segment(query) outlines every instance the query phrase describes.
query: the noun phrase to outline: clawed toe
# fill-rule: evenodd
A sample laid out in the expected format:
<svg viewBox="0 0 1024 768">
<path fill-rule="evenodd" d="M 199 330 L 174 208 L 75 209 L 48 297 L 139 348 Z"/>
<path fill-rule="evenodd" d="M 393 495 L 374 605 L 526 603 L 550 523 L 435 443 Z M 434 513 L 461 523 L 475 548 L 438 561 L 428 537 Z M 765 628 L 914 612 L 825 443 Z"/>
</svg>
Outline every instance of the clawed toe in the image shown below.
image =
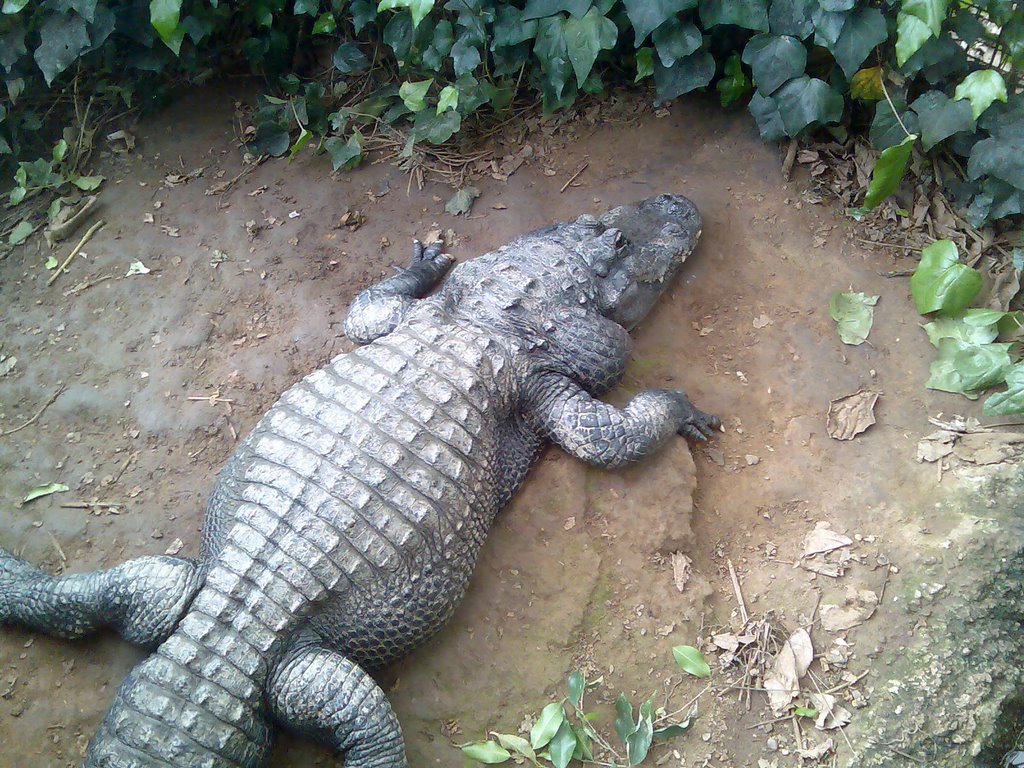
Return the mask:
<svg viewBox="0 0 1024 768">
<path fill-rule="evenodd" d="M 716 431 L 722 431 L 722 424 L 720 419 L 716 416 L 708 414 L 694 408 L 679 430 L 679 434 L 698 442 L 706 442 Z"/>
</svg>

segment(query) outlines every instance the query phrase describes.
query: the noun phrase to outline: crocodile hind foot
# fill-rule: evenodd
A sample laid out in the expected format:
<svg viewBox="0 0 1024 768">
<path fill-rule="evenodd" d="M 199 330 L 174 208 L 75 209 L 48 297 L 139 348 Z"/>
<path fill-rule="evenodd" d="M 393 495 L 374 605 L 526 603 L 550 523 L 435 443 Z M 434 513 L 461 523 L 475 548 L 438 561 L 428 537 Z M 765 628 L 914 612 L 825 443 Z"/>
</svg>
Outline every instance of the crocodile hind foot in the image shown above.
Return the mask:
<svg viewBox="0 0 1024 768">
<path fill-rule="evenodd" d="M 299 646 L 288 652 L 278 665 L 268 683 L 267 694 L 275 719 L 284 726 L 308 736 L 342 753 L 346 768 L 408 768 L 400 726 L 384 693 L 369 674 L 356 664 L 340 654 L 315 644 Z"/>
<path fill-rule="evenodd" d="M 678 429 L 679 434 L 698 442 L 704 442 L 717 431 L 722 431 L 722 423 L 719 417 L 701 411 L 683 394 L 679 392 L 682 406 L 684 410 L 682 423 Z"/>
<path fill-rule="evenodd" d="M 32 628 L 61 638 L 78 639 L 104 626 L 114 627 L 126 640 L 145 646 L 155 645 L 169 635 L 199 589 L 199 578 L 194 563 L 185 559 L 163 556 L 137 558 L 105 571 L 53 576 L 7 551 L 0 548 L 0 624 L 12 624 Z"/>
</svg>

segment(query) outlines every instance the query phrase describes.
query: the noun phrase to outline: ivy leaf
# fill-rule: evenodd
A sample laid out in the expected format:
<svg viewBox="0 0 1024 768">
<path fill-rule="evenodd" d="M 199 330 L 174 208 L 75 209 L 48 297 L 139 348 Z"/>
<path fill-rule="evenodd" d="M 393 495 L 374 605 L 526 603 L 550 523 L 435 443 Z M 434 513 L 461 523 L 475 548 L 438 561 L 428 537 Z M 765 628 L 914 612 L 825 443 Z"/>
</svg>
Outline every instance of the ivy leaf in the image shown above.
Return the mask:
<svg viewBox="0 0 1024 768">
<path fill-rule="evenodd" d="M 918 265 L 910 280 L 911 291 L 918 312 L 922 314 L 940 311 L 946 314 L 954 314 L 964 309 L 980 290 L 982 281 L 979 273 L 959 261 L 957 247 L 951 240 L 939 240 L 924 248 Z"/>
<path fill-rule="evenodd" d="M 872 175 L 864 201 L 863 206 L 866 210 L 873 209 L 895 192 L 898 187 L 912 152 L 913 145 L 917 138 L 915 134 L 904 138 L 901 143 L 883 150 L 872 171 Z"/>
<path fill-rule="evenodd" d="M 430 87 L 433 83 L 433 78 L 415 82 L 403 82 L 399 89 L 399 96 L 405 104 L 408 109 L 414 112 L 421 112 L 426 106 L 425 98 Z"/>
<path fill-rule="evenodd" d="M 824 11 L 831 12 L 843 12 L 851 10 L 856 6 L 856 0 L 819 0 L 819 5 Z"/>
<path fill-rule="evenodd" d="M 734 51 L 727 60 L 724 67 L 724 75 L 716 84 L 722 106 L 727 107 L 747 94 L 750 89 L 750 82 L 743 69 L 739 53 Z"/>
<path fill-rule="evenodd" d="M 456 76 L 460 76 L 473 71 L 482 62 L 480 50 L 472 40 L 472 36 L 463 32 L 455 42 L 450 51 Z"/>
<path fill-rule="evenodd" d="M 362 159 L 363 148 L 362 135 L 357 131 L 346 141 L 338 137 L 332 137 L 325 140 L 324 145 L 331 159 L 333 171 L 341 169 L 348 170 L 354 169 Z"/>
<path fill-rule="evenodd" d="M 789 81 L 778 90 L 772 98 L 776 99 L 786 135 L 794 137 L 810 126 L 837 122 L 841 119 L 845 102 L 843 96 L 826 83 L 816 78 L 804 76 Z"/>
<path fill-rule="evenodd" d="M 748 104 L 748 109 L 754 117 L 757 124 L 761 138 L 765 141 L 775 141 L 787 135 L 777 100 L 771 96 L 765 96 L 756 91 Z"/>
<path fill-rule="evenodd" d="M 650 33 L 671 19 L 675 19 L 678 13 L 696 6 L 698 0 L 623 0 L 627 15 L 633 28 L 635 47 L 640 47 Z"/>
<path fill-rule="evenodd" d="M 541 65 L 555 100 L 561 100 L 571 69 L 564 32 L 564 26 L 560 17 L 553 17 L 540 19 L 534 46 L 534 52 L 541 61 Z"/>
<path fill-rule="evenodd" d="M 29 0 L 4 0 L 2 8 L 2 13 L 8 15 L 17 14 L 28 4 Z"/>
<path fill-rule="evenodd" d="M 693 23 L 673 18 L 660 26 L 655 30 L 652 39 L 662 64 L 666 67 L 670 67 L 677 61 L 691 55 L 699 49 L 702 43 L 702 36 L 700 31 Z"/>
<path fill-rule="evenodd" d="M 767 96 L 774 92 L 785 82 L 804 73 L 807 61 L 807 51 L 804 45 L 792 37 L 783 35 L 759 34 L 750 39 L 743 51 L 742 60 L 751 67 L 755 85 L 760 93 Z"/>
<path fill-rule="evenodd" d="M 319 16 L 314 24 L 312 31 L 313 35 L 322 34 L 331 34 L 336 30 L 337 24 L 333 13 L 329 12 L 325 12 Z"/>
<path fill-rule="evenodd" d="M 895 48 L 897 57 L 897 63 L 901 68 L 910 57 L 920 49 L 928 39 L 932 37 L 932 32 L 927 23 L 914 15 L 900 11 L 897 15 L 897 39 Z"/>
<path fill-rule="evenodd" d="M 676 646 L 672 648 L 673 656 L 678 666 L 684 671 L 698 678 L 705 678 L 710 677 L 711 671 L 704 657 L 698 649 L 692 646 L 687 646 Z"/>
<path fill-rule="evenodd" d="M 1024 364 L 1019 364 L 1010 368 L 1005 375 L 1005 381 L 1008 390 L 991 395 L 983 404 L 982 412 L 986 415 L 1007 415 L 1024 413 Z"/>
<path fill-rule="evenodd" d="M 521 17 L 525 21 L 550 17 L 561 12 L 567 12 L 574 17 L 581 18 L 591 7 L 591 0 L 527 0 L 525 8 Z"/>
<path fill-rule="evenodd" d="M 643 762 L 649 751 L 653 738 L 652 709 L 652 701 L 649 699 L 641 705 L 637 723 L 633 731 L 626 739 L 626 749 L 628 766 L 636 766 Z"/>
<path fill-rule="evenodd" d="M 850 92 L 852 97 L 866 101 L 877 101 L 883 99 L 885 95 L 883 84 L 883 68 L 878 66 L 858 70 L 850 80 Z"/>
<path fill-rule="evenodd" d="M 600 51 L 613 48 L 617 38 L 618 30 L 614 22 L 604 16 L 595 8 L 591 8 L 581 19 L 570 17 L 564 21 L 564 34 L 568 56 L 576 76 L 578 84 L 582 86 L 586 80 Z"/>
<path fill-rule="evenodd" d="M 332 62 L 335 69 L 342 74 L 346 74 L 365 70 L 369 65 L 369 61 L 367 57 L 358 47 L 355 43 L 349 42 L 345 42 L 338 46 L 333 55 Z"/>
<path fill-rule="evenodd" d="M 511 5 L 498 5 L 497 10 L 497 17 L 494 25 L 491 43 L 492 49 L 505 46 L 512 46 L 532 39 L 536 36 L 538 24 L 536 20 L 524 20 L 522 16 L 523 12 Z"/>
<path fill-rule="evenodd" d="M 620 693 L 615 702 L 616 716 L 614 723 L 614 728 L 621 742 L 625 745 L 629 736 L 634 732 L 635 728 L 633 720 L 633 712 L 632 705 L 625 696 L 624 693 Z"/>
<path fill-rule="evenodd" d="M 941 339 L 950 338 L 970 344 L 987 344 L 992 342 L 998 337 L 1000 321 L 1008 314 L 999 310 L 983 309 L 969 309 L 962 314 L 951 316 L 939 316 L 922 327 L 927 334 L 931 345 L 938 347 Z"/>
<path fill-rule="evenodd" d="M 726 2 L 719 0 L 700 0 L 699 9 L 700 17 L 704 27 L 707 28 L 722 24 L 729 24 L 757 31 L 767 32 L 769 28 L 768 21 L 768 0 L 730 0 Z"/>
<path fill-rule="evenodd" d="M 439 94 L 436 111 L 438 115 L 449 109 L 456 109 L 459 102 L 459 93 L 458 89 L 450 85 L 443 87 Z"/>
<path fill-rule="evenodd" d="M 941 26 L 946 16 L 946 11 L 949 0 L 902 0 L 900 8 L 901 13 L 913 16 L 925 23 L 932 35 L 939 36 L 941 31 Z"/>
<path fill-rule="evenodd" d="M 561 726 L 565 718 L 564 711 L 561 703 L 553 702 L 546 705 L 531 729 L 530 736 L 531 746 L 535 749 L 541 749 L 549 743 Z"/>
<path fill-rule="evenodd" d="M 479 742 L 463 745 L 461 748 L 462 752 L 469 758 L 485 764 L 497 764 L 502 763 L 510 759 L 511 755 L 506 749 L 495 742 L 490 741 Z"/>
<path fill-rule="evenodd" d="M 769 12 L 769 26 L 772 33 L 778 35 L 788 35 L 803 40 L 812 34 L 814 27 L 812 15 L 813 10 L 818 7 L 817 0 L 772 0 Z"/>
<path fill-rule="evenodd" d="M 40 29 L 41 41 L 33 56 L 48 85 L 52 84 L 54 79 L 79 57 L 82 51 L 90 44 L 85 21 L 78 15 L 53 14 L 49 16 Z"/>
<path fill-rule="evenodd" d="M 577 746 L 576 735 L 568 721 L 563 720 L 550 742 L 548 748 L 551 761 L 556 768 L 566 768 L 571 760 Z"/>
<path fill-rule="evenodd" d="M 926 92 L 912 103 L 911 108 L 918 114 L 924 151 L 928 151 L 939 142 L 958 132 L 972 130 L 974 124 L 971 106 L 967 101 L 954 101 L 940 91 L 932 90 Z"/>
<path fill-rule="evenodd" d="M 1002 76 L 998 71 L 991 69 L 975 71 L 966 76 L 962 82 L 956 86 L 954 96 L 956 100 L 967 99 L 971 105 L 973 119 L 977 120 L 984 111 L 995 101 L 1007 102 L 1007 90 L 1005 82 Z"/>
<path fill-rule="evenodd" d="M 1013 345 L 1009 343 L 994 343 L 979 345 L 970 344 L 947 338 L 939 341 L 937 357 L 930 366 L 930 377 L 925 387 L 970 396 L 974 393 L 993 386 L 1003 381 L 1012 365 L 1008 350 Z"/>
<path fill-rule="evenodd" d="M 378 14 L 373 5 L 365 0 L 355 0 L 349 8 L 354 31 L 358 34 L 372 21 L 376 18 Z"/>
<path fill-rule="evenodd" d="M 677 61 L 670 67 L 664 67 L 660 62 L 656 62 L 654 74 L 657 98 L 662 101 L 670 100 L 691 91 L 708 85 L 715 74 L 716 66 L 713 56 L 704 50 Z"/>
<path fill-rule="evenodd" d="M 27 220 L 23 220 L 12 230 L 8 238 L 9 245 L 18 245 L 25 241 L 37 227 Z"/>
<path fill-rule="evenodd" d="M 882 149 L 897 145 L 903 141 L 907 134 L 903 126 L 913 135 L 919 132 L 919 122 L 916 113 L 908 109 L 901 96 L 893 95 L 893 102 L 898 111 L 903 125 L 901 126 L 887 100 L 878 101 L 869 134 L 870 141 L 875 148 Z"/>
<path fill-rule="evenodd" d="M 455 192 L 445 205 L 445 211 L 452 215 L 468 215 L 476 198 L 480 196 L 480 190 L 474 186 L 467 186 Z"/>
<path fill-rule="evenodd" d="M 296 15 L 303 15 L 316 16 L 319 10 L 320 4 L 319 0 L 295 0 L 293 8 L 293 13 Z"/>
<path fill-rule="evenodd" d="M 831 50 L 838 40 L 842 32 L 848 14 L 839 12 L 829 12 L 818 6 L 812 12 L 812 16 L 815 32 L 814 40 L 815 44 L 825 47 Z"/>
<path fill-rule="evenodd" d="M 873 322 L 873 309 L 880 296 L 868 296 L 862 292 L 852 293 L 836 292 L 830 297 L 829 310 L 830 315 L 837 324 L 838 335 L 844 344 L 856 346 L 865 342 L 870 332 Z"/>
<path fill-rule="evenodd" d="M 973 148 L 967 165 L 968 177 L 973 180 L 988 177 L 1000 180 L 1018 189 L 1024 189 L 1024 135 L 1016 134 L 1007 131 L 998 133 L 991 137 L 978 142 Z"/>
<path fill-rule="evenodd" d="M 634 79 L 634 83 L 638 82 L 642 79 L 652 75 L 654 71 L 654 60 L 653 62 L 654 49 L 649 47 L 644 47 L 637 50 L 635 55 L 637 72 Z"/>
<path fill-rule="evenodd" d="M 101 174 L 94 176 L 76 176 L 68 180 L 76 187 L 84 191 L 91 191 L 96 189 L 106 179 Z"/>
<path fill-rule="evenodd" d="M 461 116 L 458 111 L 450 110 L 438 115 L 435 111 L 423 110 L 416 115 L 413 133 L 416 141 L 424 140 L 432 144 L 441 144 L 449 140 L 461 128 Z"/>
<path fill-rule="evenodd" d="M 412 22 L 412 28 L 415 29 L 424 18 L 429 14 L 433 7 L 435 0 L 380 0 L 377 7 L 377 13 L 387 10 L 396 10 L 408 8 L 411 14 Z"/>
<path fill-rule="evenodd" d="M 851 77 L 873 49 L 888 39 L 888 34 L 884 17 L 878 8 L 858 8 L 848 15 L 839 36 L 831 50 L 847 77 Z"/>
</svg>

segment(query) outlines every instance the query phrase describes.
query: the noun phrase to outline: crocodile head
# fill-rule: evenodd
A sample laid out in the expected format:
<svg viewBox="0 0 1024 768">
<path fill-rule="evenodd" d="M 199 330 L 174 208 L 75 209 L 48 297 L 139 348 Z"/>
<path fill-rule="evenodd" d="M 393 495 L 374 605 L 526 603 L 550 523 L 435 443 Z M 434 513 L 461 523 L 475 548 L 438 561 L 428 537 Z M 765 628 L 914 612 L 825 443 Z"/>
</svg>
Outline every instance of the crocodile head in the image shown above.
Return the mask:
<svg viewBox="0 0 1024 768">
<path fill-rule="evenodd" d="M 602 314 L 630 330 L 645 317 L 669 284 L 679 268 L 695 247 L 701 233 L 701 220 L 696 206 L 687 198 L 677 195 L 665 194 L 613 209 L 596 219 L 602 231 L 593 241 L 594 247 L 585 250 L 584 255 L 595 271 L 598 287 L 597 301 Z"/>
</svg>

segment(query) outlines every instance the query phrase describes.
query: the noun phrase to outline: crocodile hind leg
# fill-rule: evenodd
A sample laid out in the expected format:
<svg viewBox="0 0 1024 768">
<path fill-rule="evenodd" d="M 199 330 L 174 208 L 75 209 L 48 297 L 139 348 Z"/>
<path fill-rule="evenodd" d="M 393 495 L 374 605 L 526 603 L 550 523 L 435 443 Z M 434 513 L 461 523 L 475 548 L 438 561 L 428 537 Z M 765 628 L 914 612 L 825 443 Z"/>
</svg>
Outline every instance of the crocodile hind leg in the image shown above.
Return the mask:
<svg viewBox="0 0 1024 768">
<path fill-rule="evenodd" d="M 267 695 L 274 717 L 283 726 L 312 738 L 343 753 L 346 768 L 406 768 L 407 764 L 400 726 L 384 693 L 368 673 L 341 654 L 312 643 L 298 645 L 288 652 L 278 664 L 268 682 Z"/>
<path fill-rule="evenodd" d="M 359 343 L 367 343 L 394 330 L 416 300 L 426 295 L 441 279 L 454 262 L 453 257 L 442 252 L 442 243 L 433 243 L 424 248 L 419 241 L 414 241 L 413 256 L 410 265 L 393 276 L 364 290 L 353 300 L 344 324 L 346 336 Z"/>
<path fill-rule="evenodd" d="M 147 646 L 155 645 L 168 637 L 200 587 L 200 579 L 195 564 L 188 560 L 166 556 L 145 557 L 134 559 L 108 570 L 87 573 L 53 576 L 0 548 L 0 624 L 12 624 L 30 628 L 63 638 L 78 639 L 105 626 L 114 628 L 128 641 Z"/>
</svg>

